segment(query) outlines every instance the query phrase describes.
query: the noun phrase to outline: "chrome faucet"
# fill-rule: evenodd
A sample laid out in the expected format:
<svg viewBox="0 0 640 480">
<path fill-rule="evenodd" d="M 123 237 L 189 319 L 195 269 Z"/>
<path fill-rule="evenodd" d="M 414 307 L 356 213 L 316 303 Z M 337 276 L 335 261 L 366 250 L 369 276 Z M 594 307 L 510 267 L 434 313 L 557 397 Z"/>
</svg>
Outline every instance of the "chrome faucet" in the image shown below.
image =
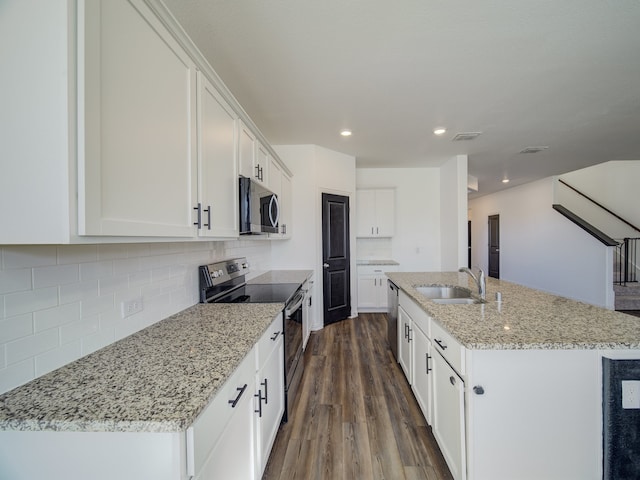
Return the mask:
<svg viewBox="0 0 640 480">
<path fill-rule="evenodd" d="M 459 272 L 465 272 L 469 274 L 476 283 L 478 287 L 478 292 L 481 298 L 485 301 L 486 293 L 486 280 L 484 271 L 479 267 L 479 276 L 475 275 L 472 270 L 466 267 L 459 268 Z"/>
</svg>

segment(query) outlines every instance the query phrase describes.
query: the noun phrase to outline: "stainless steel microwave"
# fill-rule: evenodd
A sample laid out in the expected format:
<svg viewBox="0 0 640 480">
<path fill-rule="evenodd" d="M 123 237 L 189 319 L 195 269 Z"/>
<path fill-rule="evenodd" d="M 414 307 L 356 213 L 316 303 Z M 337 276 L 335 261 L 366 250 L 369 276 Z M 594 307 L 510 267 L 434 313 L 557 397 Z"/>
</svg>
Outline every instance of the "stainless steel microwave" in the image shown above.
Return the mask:
<svg viewBox="0 0 640 480">
<path fill-rule="evenodd" d="M 279 205 L 277 195 L 258 183 L 249 178 L 243 177 L 239 177 L 239 233 L 243 235 L 256 234 L 278 233 L 279 211 Z"/>
</svg>

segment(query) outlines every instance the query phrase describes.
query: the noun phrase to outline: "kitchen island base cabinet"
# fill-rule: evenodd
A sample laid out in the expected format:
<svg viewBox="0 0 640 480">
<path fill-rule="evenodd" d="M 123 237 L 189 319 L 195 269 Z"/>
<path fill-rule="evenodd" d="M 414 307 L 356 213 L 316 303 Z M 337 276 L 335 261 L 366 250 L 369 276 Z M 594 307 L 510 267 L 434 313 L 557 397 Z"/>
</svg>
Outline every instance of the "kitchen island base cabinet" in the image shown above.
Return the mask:
<svg viewBox="0 0 640 480">
<path fill-rule="evenodd" d="M 602 478 L 602 422 L 600 353 L 596 350 L 467 350 L 468 379 L 468 411 L 467 420 L 469 480 L 493 479 L 498 480 L 518 479 L 523 480 L 553 479 L 562 480 L 594 480 Z M 474 387 L 482 387 L 483 394 L 475 393 Z"/>
</svg>

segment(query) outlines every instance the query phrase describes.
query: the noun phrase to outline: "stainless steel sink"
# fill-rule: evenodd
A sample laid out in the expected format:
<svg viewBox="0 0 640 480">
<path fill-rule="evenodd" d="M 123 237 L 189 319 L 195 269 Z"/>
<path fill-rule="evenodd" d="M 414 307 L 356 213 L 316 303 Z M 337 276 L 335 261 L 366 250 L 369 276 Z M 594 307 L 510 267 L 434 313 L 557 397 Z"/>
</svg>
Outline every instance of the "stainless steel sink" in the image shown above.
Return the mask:
<svg viewBox="0 0 640 480">
<path fill-rule="evenodd" d="M 463 287 L 455 286 L 434 285 L 432 286 L 423 286 L 415 287 L 418 292 L 427 298 L 432 299 L 471 299 L 471 291 Z"/>
<path fill-rule="evenodd" d="M 479 299 L 471 298 L 436 298 L 431 301 L 440 304 L 474 304 L 483 303 L 483 301 Z"/>
</svg>

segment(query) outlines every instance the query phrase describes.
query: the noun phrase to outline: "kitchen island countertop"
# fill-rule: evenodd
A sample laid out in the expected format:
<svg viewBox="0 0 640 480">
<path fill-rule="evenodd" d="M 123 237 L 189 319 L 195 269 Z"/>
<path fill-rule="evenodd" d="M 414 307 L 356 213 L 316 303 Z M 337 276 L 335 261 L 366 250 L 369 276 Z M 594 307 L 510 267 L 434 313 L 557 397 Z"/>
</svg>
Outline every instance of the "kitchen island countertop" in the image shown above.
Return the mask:
<svg viewBox="0 0 640 480">
<path fill-rule="evenodd" d="M 414 287 L 432 285 L 459 285 L 470 289 L 474 296 L 478 298 L 476 285 L 468 274 L 455 272 L 391 272 L 386 275 L 403 291 L 464 346 L 471 349 L 640 349 L 640 318 L 562 297 L 501 280 L 487 278 L 486 304 L 450 305 L 438 304 L 421 295 Z M 501 292 L 502 302 L 495 301 L 496 292 Z"/>
<path fill-rule="evenodd" d="M 265 304 L 198 304 L 93 353 L 64 366 L 0 396 L 0 430 L 49 431 L 177 432 L 190 426 L 285 306 L 281 303 Z"/>
</svg>

